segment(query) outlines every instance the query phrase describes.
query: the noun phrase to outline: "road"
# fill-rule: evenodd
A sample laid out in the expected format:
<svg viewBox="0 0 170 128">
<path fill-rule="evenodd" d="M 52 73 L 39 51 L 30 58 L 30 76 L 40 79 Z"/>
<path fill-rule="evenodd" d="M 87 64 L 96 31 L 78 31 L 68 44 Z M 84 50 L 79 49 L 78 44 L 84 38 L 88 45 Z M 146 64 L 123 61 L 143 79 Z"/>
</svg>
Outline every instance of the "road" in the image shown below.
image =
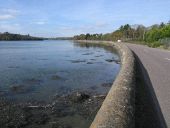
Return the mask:
<svg viewBox="0 0 170 128">
<path fill-rule="evenodd" d="M 161 110 L 165 121 L 167 126 L 170 127 L 170 51 L 163 50 L 154 48 L 150 48 L 146 46 L 141 45 L 131 44 L 127 43 L 126 45 L 135 53 L 140 60 L 144 67 L 147 72 L 148 75 L 152 86 Z"/>
</svg>

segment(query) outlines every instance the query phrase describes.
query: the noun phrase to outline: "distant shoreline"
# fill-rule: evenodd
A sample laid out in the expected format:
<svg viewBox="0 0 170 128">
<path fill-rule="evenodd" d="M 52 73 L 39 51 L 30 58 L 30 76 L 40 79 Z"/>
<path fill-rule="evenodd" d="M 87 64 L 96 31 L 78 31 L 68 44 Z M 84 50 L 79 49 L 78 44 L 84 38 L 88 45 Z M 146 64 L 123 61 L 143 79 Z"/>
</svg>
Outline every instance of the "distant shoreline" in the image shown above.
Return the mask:
<svg viewBox="0 0 170 128">
<path fill-rule="evenodd" d="M 0 41 L 28 41 L 35 40 L 33 41 L 38 40 L 43 40 L 46 38 L 39 37 L 35 37 L 28 35 L 30 34 L 27 35 L 15 34 L 7 32 L 3 33 L 0 33 Z"/>
<path fill-rule="evenodd" d="M 15 34 L 7 32 L 3 32 L 5 33 L 0 33 L 0 41 L 35 41 L 50 40 L 73 40 L 73 37 L 59 37 L 51 38 L 39 37 L 35 37 L 28 35 L 30 34 L 27 35 Z"/>
</svg>

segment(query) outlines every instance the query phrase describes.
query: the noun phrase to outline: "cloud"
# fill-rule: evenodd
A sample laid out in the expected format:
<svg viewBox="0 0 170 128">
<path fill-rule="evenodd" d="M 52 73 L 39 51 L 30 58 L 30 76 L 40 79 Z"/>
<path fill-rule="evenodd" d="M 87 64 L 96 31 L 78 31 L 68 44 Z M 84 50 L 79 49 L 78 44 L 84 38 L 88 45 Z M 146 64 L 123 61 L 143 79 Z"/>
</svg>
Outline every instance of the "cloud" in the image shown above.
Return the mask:
<svg viewBox="0 0 170 128">
<path fill-rule="evenodd" d="M 15 16 L 8 14 L 2 14 L 4 15 L 0 15 L 0 20 L 6 20 L 14 18 Z"/>
<path fill-rule="evenodd" d="M 43 25 L 47 23 L 46 21 L 34 21 L 36 22 L 32 22 L 32 24 Z"/>
<path fill-rule="evenodd" d="M 10 14 L 19 14 L 21 12 L 19 10 L 7 8 L 6 9 L 2 9 L 2 12 Z"/>
<path fill-rule="evenodd" d="M 16 17 L 19 13 L 19 11 L 14 9 L 1 9 L 0 12 L 0 20 L 8 20 Z"/>
<path fill-rule="evenodd" d="M 39 22 L 35 22 L 35 24 L 42 25 L 46 24 L 45 23 L 44 21 L 37 21 Z"/>
</svg>

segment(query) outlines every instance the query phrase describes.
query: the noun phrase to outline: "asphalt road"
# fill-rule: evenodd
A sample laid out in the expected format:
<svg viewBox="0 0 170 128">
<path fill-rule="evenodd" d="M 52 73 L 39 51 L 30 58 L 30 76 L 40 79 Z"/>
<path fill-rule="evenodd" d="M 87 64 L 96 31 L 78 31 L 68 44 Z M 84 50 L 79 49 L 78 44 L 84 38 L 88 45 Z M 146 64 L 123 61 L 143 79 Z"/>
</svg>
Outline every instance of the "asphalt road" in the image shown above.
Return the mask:
<svg viewBox="0 0 170 128">
<path fill-rule="evenodd" d="M 127 44 L 128 47 L 137 55 L 144 67 L 147 72 L 148 75 L 152 86 L 156 96 L 158 102 L 164 118 L 167 126 L 170 127 L 170 51 L 163 50 L 154 48 L 150 48 L 146 46 L 133 44 Z"/>
</svg>

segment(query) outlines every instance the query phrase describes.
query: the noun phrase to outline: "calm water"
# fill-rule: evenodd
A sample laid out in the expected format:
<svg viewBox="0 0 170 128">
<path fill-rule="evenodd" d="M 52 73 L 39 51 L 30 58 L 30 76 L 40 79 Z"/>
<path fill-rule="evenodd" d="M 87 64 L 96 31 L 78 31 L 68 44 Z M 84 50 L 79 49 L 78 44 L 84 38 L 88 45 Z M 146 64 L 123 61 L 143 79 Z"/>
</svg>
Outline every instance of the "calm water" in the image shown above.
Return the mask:
<svg viewBox="0 0 170 128">
<path fill-rule="evenodd" d="M 13 98 L 15 100 L 23 100 L 25 101 L 30 99 L 43 100 L 48 100 L 52 96 L 59 93 L 66 93 L 70 90 L 78 89 L 81 90 L 88 90 L 92 88 L 96 91 L 100 93 L 105 93 L 108 91 L 99 85 L 105 83 L 109 83 L 113 82 L 119 70 L 120 65 L 114 62 L 107 62 L 106 59 L 113 59 L 111 58 L 119 59 L 117 55 L 114 51 L 110 51 L 100 47 L 89 47 L 77 44 L 70 41 L 15 41 L 13 42 L 0 42 L 0 86 L 1 94 L 9 98 Z M 21 90 L 17 89 L 21 86 Z M 14 89 L 11 87 L 16 87 Z"/>
<path fill-rule="evenodd" d="M 21 41 L 5 42 L 1 41 L 0 44 L 0 125 L 5 128 L 12 127 L 35 128 L 39 127 L 44 128 L 84 128 L 88 128 L 93 120 L 104 99 L 104 98 L 120 69 L 120 64 L 117 64 L 118 56 L 116 52 L 108 47 L 103 47 L 95 45 L 90 45 L 75 43 L 71 41 Z M 88 92 L 86 95 L 79 92 Z M 78 91 L 79 95 L 76 95 Z"/>
</svg>

